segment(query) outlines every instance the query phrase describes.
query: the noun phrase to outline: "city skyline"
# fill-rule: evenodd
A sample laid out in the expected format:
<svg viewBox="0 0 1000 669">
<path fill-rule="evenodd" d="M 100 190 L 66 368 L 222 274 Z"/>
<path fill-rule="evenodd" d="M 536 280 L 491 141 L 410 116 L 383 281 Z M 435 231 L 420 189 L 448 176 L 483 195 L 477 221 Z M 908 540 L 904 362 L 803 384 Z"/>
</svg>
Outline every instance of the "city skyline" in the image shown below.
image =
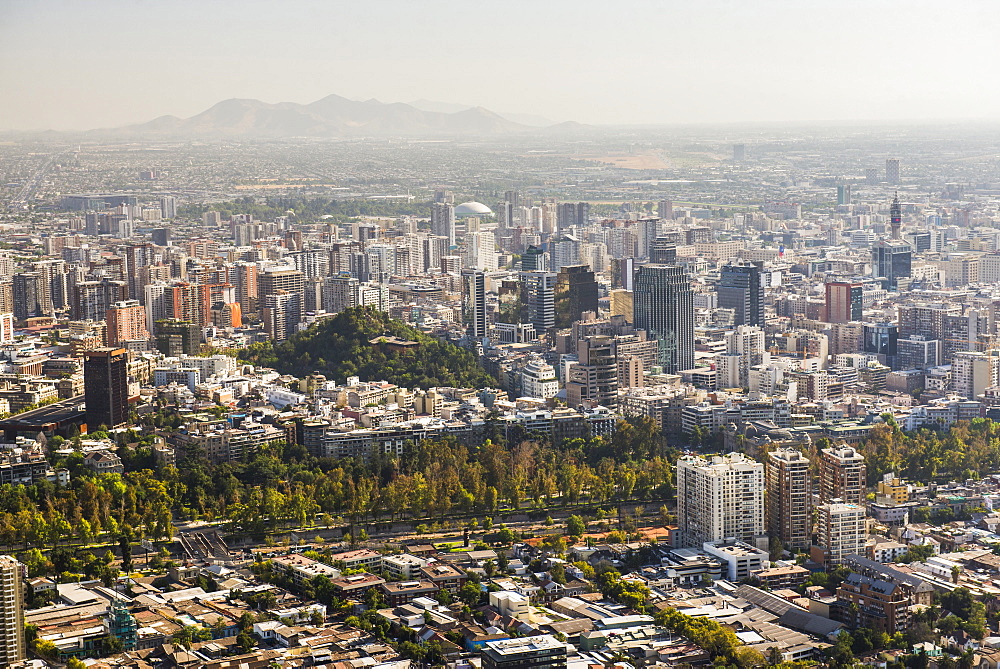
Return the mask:
<svg viewBox="0 0 1000 669">
<path fill-rule="evenodd" d="M 78 5 L 54 0 L 36 3 L 9 1 L 0 11 L 0 60 L 18 65 L 0 72 L 9 103 L 0 114 L 0 130 L 80 130 L 146 122 L 162 115 L 192 116 L 227 98 L 307 103 L 333 93 L 352 99 L 391 102 L 433 101 L 601 125 L 808 121 L 956 119 L 996 120 L 1000 115 L 1000 94 L 979 84 L 996 55 L 987 31 L 1000 17 L 1000 8 L 984 2 L 966 2 L 947 14 L 934 3 L 850 2 L 833 7 L 772 1 L 744 7 L 725 2 L 652 4 L 632 2 L 617 6 L 623 29 L 609 32 L 604 6 L 594 3 L 511 4 L 503 14 L 468 6 L 458 13 L 450 3 L 314 3 L 243 3 L 239 17 L 225 4 L 176 3 L 157 5 L 110 1 Z M 83 39 L 100 33 L 120 35 L 121 39 Z M 545 39 L 569 32 L 575 40 Z"/>
</svg>

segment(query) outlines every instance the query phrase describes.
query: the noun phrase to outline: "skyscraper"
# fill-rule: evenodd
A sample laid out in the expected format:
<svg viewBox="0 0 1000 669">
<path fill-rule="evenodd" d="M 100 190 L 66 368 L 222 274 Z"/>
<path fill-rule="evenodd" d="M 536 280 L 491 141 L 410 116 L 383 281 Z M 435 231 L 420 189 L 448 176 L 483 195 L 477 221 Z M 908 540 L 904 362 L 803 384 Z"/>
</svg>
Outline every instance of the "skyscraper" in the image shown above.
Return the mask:
<svg viewBox="0 0 1000 669">
<path fill-rule="evenodd" d="M 872 249 L 872 272 L 875 277 L 881 277 L 883 286 L 887 290 L 897 290 L 899 278 L 911 277 L 911 265 L 912 251 L 910 245 L 904 242 L 881 240 Z"/>
<path fill-rule="evenodd" d="M 863 287 L 860 283 L 837 281 L 832 281 L 825 284 L 825 321 L 831 323 L 843 323 L 862 320 L 863 315 Z"/>
<path fill-rule="evenodd" d="M 177 217 L 177 201 L 175 197 L 171 196 L 164 196 L 160 198 L 161 214 L 164 219 L 172 219 Z"/>
<path fill-rule="evenodd" d="M 662 200 L 658 202 L 657 209 L 657 214 L 660 219 L 665 220 L 673 220 L 673 204 L 671 200 Z"/>
<path fill-rule="evenodd" d="M 114 428 L 124 425 L 128 419 L 128 356 L 125 348 L 97 348 L 86 353 L 84 365 L 84 376 L 86 415 L 87 424 L 92 429 L 96 429 L 100 426 Z"/>
<path fill-rule="evenodd" d="M 471 338 L 479 339 L 486 336 L 487 318 L 486 319 L 485 274 L 478 270 L 463 269 L 461 274 L 463 307 L 463 321 L 467 327 L 467 333 Z"/>
<path fill-rule="evenodd" d="M 557 274 L 552 272 L 539 271 L 521 272 L 522 292 L 522 302 L 524 306 L 527 321 L 534 325 L 536 332 L 541 336 L 556 325 L 555 299 L 555 290 L 557 278 Z"/>
<path fill-rule="evenodd" d="M 669 265 L 646 265 L 641 267 L 636 275 L 633 295 L 635 327 L 647 331 L 650 338 L 658 342 L 658 363 L 667 374 L 694 367 L 694 318 L 693 293 L 687 273 L 681 267 Z"/>
<path fill-rule="evenodd" d="M 899 326 L 891 323 L 877 323 L 873 324 L 864 324 L 863 329 L 863 352 L 877 355 L 880 363 L 894 369 L 898 369 L 898 352 L 897 343 Z"/>
<path fill-rule="evenodd" d="M 901 206 L 897 195 L 895 195 L 890 207 L 891 238 L 895 240 L 900 240 L 900 236 L 902 215 L 901 212 Z"/>
<path fill-rule="evenodd" d="M 26 655 L 24 632 L 24 565 L 9 555 L 1 555 L 0 560 L 0 666 L 9 666 L 24 659 Z"/>
<path fill-rule="evenodd" d="M 618 402 L 618 361 L 613 338 L 604 336 L 592 336 L 578 341 L 577 346 L 578 363 L 571 367 L 569 377 L 566 383 L 566 402 L 573 407 L 584 405 L 590 407 L 600 406 L 615 407 Z"/>
<path fill-rule="evenodd" d="M 837 185 L 837 195 L 838 205 L 848 205 L 852 203 L 852 188 L 851 184 Z"/>
<path fill-rule="evenodd" d="M 709 460 L 696 456 L 685 456 L 678 460 L 676 474 L 677 482 L 678 522 L 684 547 L 701 547 L 703 543 L 733 538 L 755 546 L 765 541 L 764 478 L 764 465 L 738 453 L 725 456 L 714 456 Z"/>
<path fill-rule="evenodd" d="M 538 246 L 533 245 L 529 245 L 521 257 L 522 261 L 522 271 L 528 272 L 529 271 L 543 270 L 545 271 L 549 270 L 549 258 L 548 253 Z"/>
<path fill-rule="evenodd" d="M 297 299 L 288 300 L 285 304 L 285 319 L 292 332 L 296 331 L 298 324 L 302 319 L 304 303 L 305 277 L 301 271 L 288 268 L 270 269 L 258 275 L 258 302 L 262 307 L 266 306 L 267 296 L 283 291 L 296 295 Z"/>
<path fill-rule="evenodd" d="M 820 452 L 820 502 L 830 502 L 838 499 L 844 502 L 861 505 L 864 501 L 866 486 L 866 467 L 863 456 L 850 446 L 841 446 L 824 449 Z"/>
<path fill-rule="evenodd" d="M 434 202 L 431 208 L 431 230 L 432 234 L 447 238 L 449 247 L 455 246 L 456 242 L 456 227 L 455 208 L 451 204 Z"/>
<path fill-rule="evenodd" d="M 555 289 L 555 315 L 557 327 L 569 327 L 574 322 L 581 319 L 583 313 L 589 311 L 598 313 L 598 287 L 594 272 L 586 265 L 563 266 L 558 273 Z"/>
<path fill-rule="evenodd" d="M 900 183 L 900 163 L 899 159 L 886 159 L 885 169 L 886 181 L 891 185 L 895 185 Z"/>
<path fill-rule="evenodd" d="M 25 272 L 13 275 L 13 312 L 16 319 L 22 321 L 28 318 L 43 315 L 44 289 L 42 275 L 38 272 Z"/>
<path fill-rule="evenodd" d="M 671 239 L 664 237 L 657 237 L 651 242 L 649 253 L 649 262 L 652 264 L 673 264 L 676 260 L 677 253 L 676 249 L 676 245 Z"/>
<path fill-rule="evenodd" d="M 734 324 L 764 326 L 764 290 L 762 282 L 762 265 L 757 263 L 738 261 L 725 265 L 722 269 L 718 288 L 719 308 L 734 309 Z"/>
<path fill-rule="evenodd" d="M 771 451 L 768 455 L 766 463 L 767 519 L 768 532 L 770 536 L 777 538 L 788 548 L 809 549 L 811 542 L 811 516 L 812 478 L 808 459 L 797 450 L 781 448 Z"/>
</svg>

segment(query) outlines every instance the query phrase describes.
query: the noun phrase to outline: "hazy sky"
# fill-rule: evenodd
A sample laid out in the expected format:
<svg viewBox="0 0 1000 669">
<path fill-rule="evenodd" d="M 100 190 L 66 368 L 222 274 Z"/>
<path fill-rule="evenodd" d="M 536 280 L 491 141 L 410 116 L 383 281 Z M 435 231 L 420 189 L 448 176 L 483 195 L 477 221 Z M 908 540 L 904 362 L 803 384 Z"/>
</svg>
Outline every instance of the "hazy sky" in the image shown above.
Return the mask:
<svg viewBox="0 0 1000 669">
<path fill-rule="evenodd" d="M 739 0 L 638 1 L 634 0 L 321 0 L 0 0 L 0 129 L 82 129 L 145 121 L 163 114 L 190 116 L 232 96 L 307 103 L 329 94 L 391 102 L 424 98 L 591 123 L 645 123 L 868 119 L 999 118 L 1000 2 L 964 0 Z"/>
</svg>

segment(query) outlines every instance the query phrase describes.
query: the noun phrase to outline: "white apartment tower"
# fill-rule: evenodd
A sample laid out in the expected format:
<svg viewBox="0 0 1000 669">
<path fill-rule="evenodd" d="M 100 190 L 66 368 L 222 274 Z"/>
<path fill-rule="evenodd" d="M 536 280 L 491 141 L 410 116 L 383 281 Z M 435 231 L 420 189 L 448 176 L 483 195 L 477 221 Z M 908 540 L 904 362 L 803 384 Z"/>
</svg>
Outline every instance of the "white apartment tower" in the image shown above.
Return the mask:
<svg viewBox="0 0 1000 669">
<path fill-rule="evenodd" d="M 866 510 L 862 505 L 845 503 L 839 499 L 826 504 L 822 504 L 817 507 L 818 531 L 819 545 L 826 550 L 828 565 L 841 565 L 845 557 L 851 555 L 865 555 L 867 534 L 866 527 Z"/>
<path fill-rule="evenodd" d="M 725 456 L 716 456 L 708 460 L 695 456 L 685 456 L 678 461 L 677 474 L 678 521 L 684 546 L 701 547 L 703 543 L 734 539 L 762 548 L 767 548 L 768 539 L 765 533 L 765 511 L 764 502 L 765 480 L 764 465 L 738 453 Z"/>
<path fill-rule="evenodd" d="M 24 625 L 24 591 L 23 578 L 24 566 L 12 556 L 2 555 L 0 559 L 0 666 L 9 666 L 25 658 Z"/>
</svg>

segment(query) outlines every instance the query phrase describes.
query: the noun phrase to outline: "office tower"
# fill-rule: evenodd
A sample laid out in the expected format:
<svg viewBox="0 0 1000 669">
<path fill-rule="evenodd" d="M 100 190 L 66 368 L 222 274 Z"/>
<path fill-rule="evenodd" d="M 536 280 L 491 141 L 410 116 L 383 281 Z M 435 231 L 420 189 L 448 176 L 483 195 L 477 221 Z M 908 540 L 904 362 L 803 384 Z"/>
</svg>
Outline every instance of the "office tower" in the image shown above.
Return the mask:
<svg viewBox="0 0 1000 669">
<path fill-rule="evenodd" d="M 456 226 L 455 209 L 451 204 L 443 203 L 433 203 L 431 206 L 431 232 L 435 235 L 447 238 L 449 247 L 455 246 L 456 242 Z"/>
<path fill-rule="evenodd" d="M 900 183 L 900 163 L 899 159 L 886 159 L 885 170 L 886 182 L 891 185 L 896 185 Z"/>
<path fill-rule="evenodd" d="M 0 560 L 0 666 L 10 666 L 24 659 L 26 655 L 24 632 L 24 588 L 25 566 L 10 555 L 1 555 Z"/>
<path fill-rule="evenodd" d="M 878 184 L 879 182 L 878 172 L 877 168 L 865 168 L 865 177 L 866 185 L 872 186 Z"/>
<path fill-rule="evenodd" d="M 259 224 L 247 223 L 239 223 L 232 226 L 232 232 L 235 246 L 240 247 L 251 246 L 261 235 L 261 227 Z"/>
<path fill-rule="evenodd" d="M 303 309 L 301 293 L 293 293 L 279 289 L 266 295 L 263 299 L 262 318 L 265 328 L 272 340 L 277 341 L 283 341 L 295 334 Z"/>
<path fill-rule="evenodd" d="M 647 265 L 639 268 L 636 275 L 633 294 L 635 327 L 646 331 L 650 338 L 658 341 L 658 352 L 657 361 L 665 373 L 673 374 L 694 367 L 694 320 L 693 293 L 687 273 L 681 267 L 666 265 Z"/>
<path fill-rule="evenodd" d="M 840 500 L 817 505 L 817 536 L 820 547 L 824 549 L 828 565 L 841 565 L 847 556 L 856 555 L 865 556 L 867 534 L 866 527 L 866 510 L 862 505 L 854 503 L 845 503 Z"/>
<path fill-rule="evenodd" d="M 877 355 L 880 363 L 894 369 L 898 369 L 898 350 L 897 343 L 899 326 L 894 324 L 883 323 L 879 324 L 864 324 L 863 329 L 863 352 Z"/>
<path fill-rule="evenodd" d="M 504 201 L 511 204 L 515 209 L 522 206 L 521 193 L 515 190 L 509 190 L 504 192 Z"/>
<path fill-rule="evenodd" d="M 154 245 L 162 247 L 166 247 L 170 245 L 171 234 L 169 228 L 156 228 L 151 231 L 151 240 Z"/>
<path fill-rule="evenodd" d="M 522 264 L 521 267 L 523 272 L 536 271 L 549 271 L 549 255 L 539 247 L 534 245 L 529 245 L 521 257 Z"/>
<path fill-rule="evenodd" d="M 68 306 L 70 301 L 68 292 L 67 275 L 67 266 L 65 261 L 60 259 L 49 259 L 32 263 L 32 270 L 40 274 L 40 285 L 42 289 L 41 303 L 44 313 L 51 314 L 62 310 Z"/>
<path fill-rule="evenodd" d="M 584 406 L 588 408 L 599 406 L 614 408 L 618 403 L 618 361 L 613 337 L 596 336 L 583 338 L 577 342 L 578 363 L 570 367 L 568 379 L 566 383 L 566 400 L 568 405 L 572 407 Z"/>
<path fill-rule="evenodd" d="M 128 284 L 124 281 L 115 281 L 105 278 L 100 280 L 79 282 L 73 288 L 72 317 L 76 320 L 103 320 L 110 305 L 128 299 Z"/>
<path fill-rule="evenodd" d="M 848 205 L 852 203 L 852 186 L 849 184 L 837 185 L 837 197 L 838 205 Z"/>
<path fill-rule="evenodd" d="M 556 211 L 557 221 L 556 225 L 559 231 L 572 226 L 584 227 L 589 223 L 590 207 L 589 203 L 585 202 L 577 203 L 565 203 L 559 204 Z"/>
<path fill-rule="evenodd" d="M 838 499 L 844 502 L 861 505 L 864 501 L 866 488 L 866 467 L 863 456 L 851 446 L 839 446 L 823 449 L 820 454 L 820 502 L 830 502 Z"/>
<path fill-rule="evenodd" d="M 202 335 L 201 328 L 196 324 L 178 319 L 170 318 L 156 320 L 154 324 L 154 336 L 157 350 L 168 356 L 178 356 L 183 354 L 196 355 L 200 352 Z"/>
<path fill-rule="evenodd" d="M 123 426 L 128 420 L 128 355 L 126 349 L 108 347 L 91 350 L 85 354 L 84 373 L 86 420 L 90 429 L 95 430 L 102 426 L 109 429 Z"/>
<path fill-rule="evenodd" d="M 467 328 L 468 337 L 479 339 L 486 336 L 487 318 L 486 319 L 485 274 L 480 270 L 463 269 L 461 273 L 463 308 L 463 321 Z"/>
<path fill-rule="evenodd" d="M 734 144 L 732 148 L 733 152 L 733 161 L 740 162 L 745 160 L 746 154 L 746 144 Z"/>
<path fill-rule="evenodd" d="M 221 225 L 221 214 L 217 211 L 208 211 L 203 213 L 202 219 L 203 226 L 217 228 Z"/>
<path fill-rule="evenodd" d="M 23 322 L 27 318 L 45 315 L 43 307 L 45 288 L 42 284 L 42 275 L 37 272 L 25 272 L 13 275 L 13 312 L 16 319 Z"/>
<path fill-rule="evenodd" d="M 844 323 L 861 320 L 863 316 L 863 287 L 861 283 L 835 281 L 825 283 L 825 310 L 824 321 L 831 323 Z"/>
<path fill-rule="evenodd" d="M 442 188 L 435 189 L 433 202 L 437 203 L 454 204 L 454 194 L 452 191 Z"/>
<path fill-rule="evenodd" d="M 131 341 L 147 341 L 150 337 L 146 327 L 146 310 L 137 300 L 125 300 L 112 303 L 106 312 L 107 334 L 107 339 L 109 346 L 122 346 Z"/>
<path fill-rule="evenodd" d="M 635 221 L 633 226 L 639 257 L 649 259 L 652 245 L 655 239 L 661 236 L 662 223 L 659 219 L 652 218 Z M 633 255 L 628 253 L 622 255 Z"/>
<path fill-rule="evenodd" d="M 883 287 L 887 290 L 897 290 L 899 278 L 911 277 L 911 261 L 912 251 L 910 246 L 904 242 L 881 240 L 872 249 L 872 270 L 873 276 L 882 278 Z"/>
<path fill-rule="evenodd" d="M 612 266 L 612 288 L 630 291 L 634 290 L 635 258 L 631 257 L 622 257 L 620 258 L 613 258 L 611 262 Z"/>
<path fill-rule="evenodd" d="M 552 263 L 552 269 L 558 271 L 564 267 L 580 265 L 580 240 L 572 235 L 565 234 L 560 236 L 549 244 Z"/>
<path fill-rule="evenodd" d="M 662 200 L 658 202 L 657 209 L 657 215 L 662 220 L 673 220 L 673 202 L 670 200 Z"/>
<path fill-rule="evenodd" d="M 568 327 L 575 321 L 580 320 L 584 312 L 598 312 L 598 287 L 594 272 L 586 265 L 573 265 L 562 267 L 557 276 L 555 291 L 555 307 L 556 327 Z"/>
<path fill-rule="evenodd" d="M 899 369 L 903 370 L 916 369 L 925 369 L 939 365 L 941 358 L 941 341 L 928 336 L 912 335 L 908 337 L 898 337 L 897 342 L 897 348 Z"/>
<path fill-rule="evenodd" d="M 737 261 L 723 266 L 717 290 L 719 308 L 734 309 L 734 325 L 744 325 L 764 326 L 764 291 L 762 277 L 762 263 Z"/>
<path fill-rule="evenodd" d="M 984 393 L 986 388 L 1000 385 L 1000 351 L 994 350 L 989 350 L 984 352 L 960 351 L 955 353 L 952 359 L 952 383 L 954 392 L 968 399 L 974 400 Z"/>
<path fill-rule="evenodd" d="M 649 257 L 649 262 L 653 264 L 673 264 L 676 260 L 676 244 L 668 238 L 662 237 L 658 237 L 650 244 Z"/>
<path fill-rule="evenodd" d="M 682 542 L 685 547 L 701 547 L 703 543 L 723 540 L 731 538 L 756 546 L 762 539 L 766 543 L 764 500 L 764 465 L 738 453 L 733 453 L 726 456 L 714 456 L 709 460 L 696 456 L 685 456 L 679 459 L 676 470 L 677 488 L 677 514 Z"/>
<path fill-rule="evenodd" d="M 610 316 L 614 316 L 618 315 L 624 317 L 627 322 L 634 323 L 634 309 L 633 292 L 629 290 L 620 289 L 610 291 L 609 295 L 610 301 Z"/>
<path fill-rule="evenodd" d="M 779 448 L 768 453 L 766 463 L 767 534 L 780 540 L 786 548 L 807 550 L 811 544 L 812 516 L 811 512 L 812 494 L 812 478 L 808 458 L 798 451 L 790 448 Z"/>
<path fill-rule="evenodd" d="M 172 196 L 163 196 L 160 200 L 161 214 L 164 219 L 172 219 L 177 217 L 177 199 Z"/>
<path fill-rule="evenodd" d="M 482 651 L 482 669 L 546 669 L 565 668 L 567 664 L 566 644 L 549 635 L 543 635 L 486 642 Z"/>
<path fill-rule="evenodd" d="M 894 197 L 890 207 L 891 237 L 894 240 L 899 240 L 900 238 L 902 214 L 901 213 L 901 207 L 897 193 Z"/>
<path fill-rule="evenodd" d="M 527 321 L 531 323 L 539 335 L 543 335 L 556 325 L 555 291 L 557 280 L 557 273 L 540 271 L 521 272 L 522 292 L 522 302 L 524 306 Z"/>
</svg>

